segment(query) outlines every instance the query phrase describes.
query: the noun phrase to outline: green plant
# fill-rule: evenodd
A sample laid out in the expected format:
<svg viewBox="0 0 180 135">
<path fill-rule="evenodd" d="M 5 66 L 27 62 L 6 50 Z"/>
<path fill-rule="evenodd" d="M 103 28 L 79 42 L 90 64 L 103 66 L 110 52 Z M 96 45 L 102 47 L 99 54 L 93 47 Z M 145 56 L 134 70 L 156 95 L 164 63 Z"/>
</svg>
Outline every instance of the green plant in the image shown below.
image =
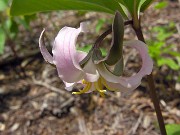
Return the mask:
<svg viewBox="0 0 180 135">
<path fill-rule="evenodd" d="M 149 6 L 153 1 L 154 0 L 28 0 L 24 1 L 20 0 L 13 0 L 13 1 L 11 9 L 11 14 L 14 15 L 22 15 L 53 10 L 83 10 L 96 11 L 114 14 L 115 11 L 119 11 L 126 21 L 125 24 L 127 25 L 131 24 L 132 27 L 135 32 L 138 39 L 139 40 L 145 43 L 145 40 L 142 32 L 141 25 L 140 16 L 140 12 L 144 12 Z M 166 135 L 167 135 L 161 111 L 155 89 L 155 85 L 152 72 L 147 76 L 147 78 L 150 90 L 150 93 L 157 116 L 158 121 L 161 132 L 161 134 Z M 114 29 L 116 34 L 115 37 L 117 40 L 117 43 L 113 44 L 114 46 L 113 51 L 117 52 L 119 53 L 111 53 L 115 55 L 110 55 L 114 58 L 116 62 L 117 56 L 116 58 L 116 54 L 121 55 L 123 54 L 118 52 L 119 50 L 122 51 L 120 47 L 121 46 L 116 46 L 118 44 L 122 42 L 123 37 L 121 35 L 122 39 L 116 37 L 120 37 L 117 34 L 118 33 L 123 31 L 124 34 L 124 27 L 121 29 L 115 29 L 119 27 L 115 26 Z M 113 31 L 112 30 L 111 28 L 110 30 L 108 30 L 104 33 L 97 39 L 98 43 L 102 40 L 109 34 Z M 122 66 L 122 60 L 121 60 L 117 63 L 118 65 L 118 69 L 120 68 L 119 65 Z M 85 60 L 89 58 L 89 54 L 85 59 Z M 132 15 L 129 18 L 128 15 Z M 108 62 L 109 60 L 110 56 L 109 58 L 108 56 Z M 114 64 L 114 60 L 112 58 L 113 62 Z"/>
<path fill-rule="evenodd" d="M 152 33 L 156 33 L 155 34 L 154 38 L 153 35 L 150 40 L 148 40 L 149 47 L 149 51 L 150 55 L 154 60 L 159 68 L 164 65 L 165 65 L 172 69 L 173 70 L 179 70 L 180 68 L 180 53 L 177 52 L 173 50 L 176 46 L 175 44 L 168 44 L 166 43 L 167 39 L 171 37 L 174 32 L 175 28 L 175 24 L 173 23 L 168 24 L 170 25 L 164 26 L 156 26 L 152 29 Z"/>
<path fill-rule="evenodd" d="M 157 9 L 162 9 L 166 7 L 167 7 L 168 3 L 167 1 L 160 1 L 162 2 L 158 2 L 155 6 L 154 8 Z"/>
<path fill-rule="evenodd" d="M 167 126 L 166 124 L 167 135 L 180 135 L 180 124 L 168 124 Z"/>
<path fill-rule="evenodd" d="M 9 12 L 10 10 L 10 0 L 4 0 L 0 1 L 0 54 L 3 54 L 5 44 L 7 43 L 5 42 L 10 40 L 14 42 L 16 41 L 14 39 L 16 38 L 19 31 L 19 27 L 17 26 L 22 25 L 25 27 L 23 28 L 29 29 L 29 24 L 31 20 L 35 18 L 35 15 L 30 15 L 15 17 L 10 16 Z"/>
<path fill-rule="evenodd" d="M 99 19 L 97 25 L 96 26 L 96 30 L 95 28 L 96 32 L 99 32 L 100 30 L 103 26 L 107 20 L 103 18 L 104 19 Z"/>
</svg>

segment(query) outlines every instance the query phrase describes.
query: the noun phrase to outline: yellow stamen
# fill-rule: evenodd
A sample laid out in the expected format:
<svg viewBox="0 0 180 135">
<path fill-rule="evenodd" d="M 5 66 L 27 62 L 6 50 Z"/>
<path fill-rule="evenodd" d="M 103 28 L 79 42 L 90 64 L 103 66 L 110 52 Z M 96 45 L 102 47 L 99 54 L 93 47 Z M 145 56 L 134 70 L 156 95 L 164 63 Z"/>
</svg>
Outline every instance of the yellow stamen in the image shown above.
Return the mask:
<svg viewBox="0 0 180 135">
<path fill-rule="evenodd" d="M 105 97 L 105 94 L 103 94 L 107 91 L 106 90 L 102 90 L 103 87 L 101 82 L 99 78 L 98 82 L 95 82 L 94 84 L 96 89 L 100 94 L 102 97 Z"/>
<path fill-rule="evenodd" d="M 105 98 L 105 94 L 106 90 L 103 89 L 104 85 L 108 90 L 115 91 L 116 91 L 118 90 L 110 87 L 109 87 L 105 79 L 101 77 L 100 77 L 97 82 L 92 82 L 94 83 L 90 82 L 85 81 L 87 80 L 82 80 L 82 84 L 85 84 L 85 88 L 84 86 L 83 90 L 79 90 L 79 92 L 72 92 L 72 94 L 82 94 L 88 92 L 92 86 L 93 83 L 95 87 L 95 90 L 97 90 L 103 98 L 104 96 Z"/>
<path fill-rule="evenodd" d="M 81 94 L 85 93 L 89 91 L 92 85 L 92 83 L 88 82 L 84 80 L 83 79 L 82 83 L 87 85 L 83 88 L 83 90 L 78 91 L 80 92 L 72 92 L 72 94 L 77 94 L 75 95 L 80 94 Z"/>
<path fill-rule="evenodd" d="M 118 90 L 110 87 L 109 87 L 105 79 L 101 77 L 101 81 L 102 83 L 108 90 L 112 91 L 116 91 Z"/>
</svg>

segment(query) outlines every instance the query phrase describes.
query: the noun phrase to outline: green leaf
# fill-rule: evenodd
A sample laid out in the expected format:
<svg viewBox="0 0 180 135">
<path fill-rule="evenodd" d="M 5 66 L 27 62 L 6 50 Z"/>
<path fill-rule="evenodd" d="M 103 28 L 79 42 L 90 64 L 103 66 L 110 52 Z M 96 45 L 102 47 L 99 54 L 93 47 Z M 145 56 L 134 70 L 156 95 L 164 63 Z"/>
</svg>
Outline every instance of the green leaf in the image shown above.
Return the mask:
<svg viewBox="0 0 180 135">
<path fill-rule="evenodd" d="M 149 7 L 154 0 L 146 0 L 141 6 L 140 11 L 143 12 Z"/>
<path fill-rule="evenodd" d="M 180 57 L 180 53 L 172 51 L 169 51 L 168 53 L 173 56 L 178 57 Z"/>
<path fill-rule="evenodd" d="M 133 14 L 137 13 L 136 9 L 134 9 L 138 6 L 136 5 L 139 4 L 140 0 L 118 0 L 118 2 L 119 2 L 125 6 L 133 17 Z M 134 11 L 135 11 L 135 12 L 134 13 Z"/>
<path fill-rule="evenodd" d="M 8 6 L 6 2 L 7 1 L 1 0 L 0 1 L 0 11 L 4 11 L 7 7 Z"/>
<path fill-rule="evenodd" d="M 168 124 L 167 126 L 166 124 L 167 135 L 180 135 L 180 124 Z"/>
<path fill-rule="evenodd" d="M 159 3 L 155 5 L 155 9 L 162 9 L 166 7 L 167 7 L 168 3 L 167 1 L 161 1 L 163 2 L 159 2 Z"/>
<path fill-rule="evenodd" d="M 132 16 L 132 17 L 135 16 L 139 16 L 140 11 L 141 12 L 144 12 L 150 5 L 153 1 L 154 0 L 117 0 L 117 1 L 126 7 Z"/>
<path fill-rule="evenodd" d="M 160 58 L 162 59 L 159 58 L 157 62 L 158 66 L 166 65 L 170 67 L 170 68 L 174 70 L 178 70 L 180 68 L 179 64 L 174 61 L 173 59 L 167 58 Z"/>
<path fill-rule="evenodd" d="M 40 12 L 55 10 L 84 10 L 97 11 L 110 13 L 114 14 L 115 11 L 118 10 L 122 12 L 123 12 L 122 8 L 121 7 L 116 0 L 13 0 L 10 13 L 12 14 L 10 15 L 22 15 L 35 13 Z"/>
<path fill-rule="evenodd" d="M 4 48 L 6 37 L 5 33 L 1 27 L 0 29 L 0 54 L 2 54 L 4 50 Z"/>
<path fill-rule="evenodd" d="M 12 18 L 11 20 L 11 24 L 9 30 L 8 30 L 10 38 L 13 39 L 15 39 L 19 30 L 18 29 L 18 25 L 16 21 Z"/>
<path fill-rule="evenodd" d="M 139 21 L 138 23 L 140 12 L 140 11 L 142 4 L 147 0 L 118 0 L 121 4 L 125 6 L 131 15 L 131 16 L 133 20 L 133 26 L 136 28 L 140 27 L 139 26 Z"/>
</svg>

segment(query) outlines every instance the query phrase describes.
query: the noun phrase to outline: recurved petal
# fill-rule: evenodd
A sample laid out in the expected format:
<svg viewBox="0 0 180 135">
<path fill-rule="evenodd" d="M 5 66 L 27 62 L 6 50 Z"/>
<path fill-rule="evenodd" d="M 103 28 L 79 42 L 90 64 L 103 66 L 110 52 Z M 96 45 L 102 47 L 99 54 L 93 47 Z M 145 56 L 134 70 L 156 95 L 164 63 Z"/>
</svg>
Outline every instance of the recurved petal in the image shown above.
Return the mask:
<svg viewBox="0 0 180 135">
<path fill-rule="evenodd" d="M 119 83 L 119 87 L 123 89 L 120 90 L 127 88 L 126 90 L 130 90 L 134 89 L 140 85 L 143 76 L 144 77 L 145 75 L 149 75 L 152 71 L 153 66 L 153 62 L 149 55 L 148 54 L 148 50 L 146 44 L 143 43 L 143 42 L 136 40 L 132 41 L 130 41 L 125 43 L 127 46 L 135 48 L 139 53 L 141 57 L 142 61 L 142 66 L 140 70 L 136 75 L 129 77 L 120 77 L 116 76 L 109 72 L 103 63 L 98 64 L 97 67 L 102 77 L 104 78 L 109 82 L 113 83 L 112 85 L 116 86 L 114 87 L 118 86 L 118 82 Z"/>
<path fill-rule="evenodd" d="M 41 53 L 43 56 L 43 57 L 45 60 L 46 61 L 51 64 L 55 64 L 53 62 L 53 58 L 51 54 L 50 54 L 45 46 L 44 39 L 44 35 L 45 29 L 43 29 L 43 31 L 41 33 L 39 40 L 39 46 Z"/>
<path fill-rule="evenodd" d="M 140 82 L 135 85 L 123 85 L 120 83 L 115 83 L 106 81 L 108 87 L 111 88 L 112 88 L 112 90 L 116 91 L 125 92 L 123 93 L 129 92 L 136 89 L 140 84 L 142 82 Z"/>
<path fill-rule="evenodd" d="M 131 77 L 127 78 L 124 79 L 127 79 L 130 84 L 134 84 L 134 85 L 141 81 L 142 77 L 144 77 L 146 75 L 150 75 L 152 71 L 153 67 L 153 62 L 148 53 L 148 49 L 146 44 L 141 41 L 135 40 L 134 41 L 130 41 L 125 43 L 126 46 L 127 44 L 127 46 L 135 48 L 139 53 L 142 60 L 142 66 L 139 72 L 135 75 Z"/>
<path fill-rule="evenodd" d="M 55 65 L 56 65 L 58 73 L 60 78 L 66 82 L 70 83 L 77 82 L 80 80 L 82 80 L 83 74 L 82 68 L 80 67 L 79 63 L 85 56 L 85 54 L 81 52 L 77 52 L 76 49 L 76 41 L 78 36 L 80 32 L 84 31 L 81 24 L 80 28 L 76 29 L 77 28 L 66 27 L 62 28 L 55 39 L 52 54 L 53 52 L 53 60 Z"/>
<path fill-rule="evenodd" d="M 89 72 L 82 69 L 79 63 L 84 59 L 87 54 L 76 50 L 76 44 L 77 38 L 80 33 L 80 32 L 84 32 L 87 31 L 86 26 L 85 28 L 85 23 L 81 23 L 79 28 L 78 29 L 70 27 L 66 27 L 62 28 L 55 39 L 52 54 L 53 52 L 53 61 L 57 68 L 58 73 L 60 78 L 66 82 L 70 83 L 77 82 L 83 79 L 83 78 L 87 78 L 87 81 L 96 81 L 98 77 L 97 77 L 99 74 Z"/>
</svg>

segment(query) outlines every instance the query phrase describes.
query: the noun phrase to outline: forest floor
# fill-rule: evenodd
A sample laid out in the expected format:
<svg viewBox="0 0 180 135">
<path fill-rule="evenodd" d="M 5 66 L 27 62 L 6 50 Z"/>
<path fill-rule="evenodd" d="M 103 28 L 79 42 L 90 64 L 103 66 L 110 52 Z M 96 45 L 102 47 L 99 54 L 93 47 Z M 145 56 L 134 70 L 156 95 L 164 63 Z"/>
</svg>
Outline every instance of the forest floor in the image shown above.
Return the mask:
<svg viewBox="0 0 180 135">
<path fill-rule="evenodd" d="M 83 41 L 86 45 L 93 43 L 99 34 L 106 30 L 107 26 L 109 26 L 114 16 L 101 13 L 87 12 L 80 12 L 66 11 L 64 12 L 54 12 L 46 14 L 44 13 L 38 14 L 37 19 L 31 22 L 31 30 L 26 30 L 20 27 L 21 32 L 17 38 L 16 43 L 21 44 L 15 48 L 19 57 L 15 58 L 7 45 L 4 55 L 0 56 L 0 134 L 3 135 L 85 135 L 159 135 L 160 133 L 156 116 L 153 105 L 149 96 L 149 91 L 146 78 L 144 78 L 141 85 L 135 90 L 127 95 L 120 93 L 108 93 L 105 98 L 100 97 L 98 93 L 94 92 L 90 94 L 74 95 L 64 89 L 63 82 L 59 79 L 55 68 L 47 64 L 43 59 L 39 51 L 38 44 L 38 39 L 43 27 L 47 29 L 46 35 L 47 39 L 47 44 L 51 44 L 57 32 L 64 26 L 68 26 L 77 27 L 81 21 L 87 21 L 90 26 L 90 32 L 84 36 L 82 34 L 77 42 Z M 160 99 L 160 104 L 166 125 L 174 123 L 180 124 L 180 82 L 178 78 L 180 75 L 180 71 L 176 71 L 164 66 L 160 67 L 154 66 L 153 74 L 155 79 L 157 93 Z M 180 28 L 180 3 L 175 2 L 169 2 L 167 7 L 160 10 L 154 9 L 154 3 L 142 17 L 142 26 L 146 39 L 151 39 L 152 33 L 151 29 L 155 26 L 167 26 L 171 22 L 175 23 L 175 31 L 172 35 L 166 42 L 168 44 L 176 44 L 175 50 L 180 52 L 180 41 L 178 31 Z M 138 59 L 136 59 L 136 52 L 127 50 L 129 63 L 126 68 L 128 72 L 130 68 L 132 73 L 139 69 Z M 127 26 L 125 32 L 125 39 L 135 39 L 135 35 L 132 29 Z M 94 30 L 99 23 L 100 19 L 106 19 L 99 32 Z M 110 43 L 111 37 L 109 35 L 105 41 L 105 45 Z M 79 44 L 83 46 L 85 44 Z"/>
</svg>

